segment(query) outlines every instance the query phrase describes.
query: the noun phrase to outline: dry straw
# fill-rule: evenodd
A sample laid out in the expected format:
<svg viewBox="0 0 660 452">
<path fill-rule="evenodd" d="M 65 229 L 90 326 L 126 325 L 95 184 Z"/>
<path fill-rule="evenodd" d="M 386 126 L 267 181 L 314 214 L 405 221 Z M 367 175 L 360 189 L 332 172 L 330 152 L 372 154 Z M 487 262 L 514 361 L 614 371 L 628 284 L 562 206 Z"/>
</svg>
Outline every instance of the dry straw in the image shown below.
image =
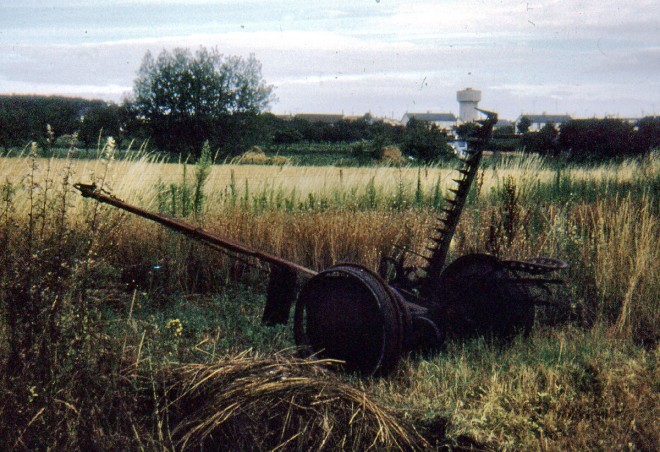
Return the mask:
<svg viewBox="0 0 660 452">
<path fill-rule="evenodd" d="M 268 157 L 264 151 L 257 146 L 254 146 L 247 151 L 236 158 L 232 159 L 232 163 L 237 164 L 247 164 L 262 165 L 266 164 L 275 165 L 285 165 L 291 163 L 291 159 L 279 155 Z"/>
<path fill-rule="evenodd" d="M 417 450 L 429 446 L 412 428 L 404 424 L 389 410 L 384 409 L 365 392 L 341 381 L 322 367 L 336 364 L 330 361 L 308 361 L 278 355 L 266 358 L 244 353 L 210 365 L 202 364 L 190 364 L 174 370 L 175 383 L 169 394 L 179 394 L 170 407 L 170 416 L 181 419 L 172 432 L 178 448 L 187 449 L 230 447 L 237 450 Z"/>
</svg>

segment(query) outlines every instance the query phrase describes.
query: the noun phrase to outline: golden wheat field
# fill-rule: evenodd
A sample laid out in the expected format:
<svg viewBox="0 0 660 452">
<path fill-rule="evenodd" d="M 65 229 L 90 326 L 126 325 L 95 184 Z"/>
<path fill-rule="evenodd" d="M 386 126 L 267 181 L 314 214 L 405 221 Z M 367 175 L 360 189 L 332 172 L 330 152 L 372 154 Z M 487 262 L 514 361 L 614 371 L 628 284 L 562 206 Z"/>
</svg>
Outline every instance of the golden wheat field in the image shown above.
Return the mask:
<svg viewBox="0 0 660 452">
<path fill-rule="evenodd" d="M 454 238 L 450 259 L 469 252 L 486 252 L 506 258 L 555 257 L 570 261 L 562 291 L 571 309 L 547 322 L 541 315 L 531 334 L 502 347 L 482 339 L 452 343 L 433 356 L 408 356 L 391 377 L 369 380 L 335 374 L 295 360 L 290 328 L 265 328 L 259 324 L 264 288 L 263 275 L 226 259 L 152 223 L 81 197 L 72 184 L 94 183 L 127 202 L 175 216 L 314 269 L 350 260 L 375 269 L 383 256 L 402 248 L 412 250 L 407 262 L 417 266 L 437 224 L 438 211 L 456 174 L 454 167 L 362 167 L 169 164 L 145 153 L 123 161 L 106 156 L 95 160 L 49 159 L 27 156 L 0 158 L 1 323 L 0 354 L 4 370 L 3 393 L 1 440 L 15 448 L 181 449 L 217 446 L 230 441 L 255 450 L 286 449 L 421 449 L 564 450 L 619 449 L 656 450 L 660 445 L 659 355 L 660 321 L 658 165 L 657 153 L 641 159 L 595 165 L 561 165 L 533 156 L 517 155 L 483 161 Z M 274 426 L 269 433 L 253 422 Z"/>
<path fill-rule="evenodd" d="M 282 191 L 288 194 L 294 191 L 304 199 L 310 194 L 320 197 L 328 197 L 339 191 L 360 193 L 372 182 L 384 196 L 393 195 L 399 182 L 411 187 L 420 180 L 422 190 L 429 192 L 439 183 L 444 194 L 451 183 L 450 178 L 455 176 L 454 169 L 445 167 L 348 167 L 344 168 L 331 166 L 257 165 L 222 164 L 213 166 L 204 189 L 210 198 L 209 209 L 213 206 L 212 200 L 227 192 L 233 179 L 238 196 L 245 195 L 246 188 L 253 193 L 273 192 Z M 3 158 L 0 174 L 1 180 L 19 180 L 31 173 L 33 164 L 37 169 L 35 175 L 39 183 L 48 178 L 56 179 L 66 173 L 75 181 L 90 182 L 102 179 L 111 191 L 118 196 L 139 198 L 146 205 L 154 199 L 159 184 L 181 184 L 184 171 L 182 164 L 161 162 L 147 154 L 130 159 L 114 161 L 110 159 L 82 160 L 27 158 L 23 157 Z M 482 188 L 485 192 L 500 186 L 507 177 L 513 177 L 519 189 L 524 192 L 535 189 L 539 184 L 551 183 L 556 177 L 556 170 L 550 168 L 536 155 L 524 156 L 514 155 L 504 159 L 496 166 L 484 170 Z M 616 164 L 605 164 L 589 167 L 575 167 L 570 169 L 570 177 L 575 181 L 626 183 L 634 181 L 643 170 L 655 175 L 657 159 L 652 158 L 646 168 L 638 162 L 631 160 Z M 193 165 L 188 165 L 188 178 L 192 177 Z"/>
</svg>

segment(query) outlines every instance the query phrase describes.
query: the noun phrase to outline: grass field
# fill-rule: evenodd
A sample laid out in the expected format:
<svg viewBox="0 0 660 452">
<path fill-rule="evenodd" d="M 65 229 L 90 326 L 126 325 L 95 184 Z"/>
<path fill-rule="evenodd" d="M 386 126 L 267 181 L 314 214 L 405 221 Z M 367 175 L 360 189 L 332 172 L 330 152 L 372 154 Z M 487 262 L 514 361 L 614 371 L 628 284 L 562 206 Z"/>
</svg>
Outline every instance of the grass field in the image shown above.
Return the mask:
<svg viewBox="0 0 660 452">
<path fill-rule="evenodd" d="M 156 225 L 78 196 L 73 182 L 95 183 L 130 203 L 177 216 L 317 270 L 345 260 L 373 268 L 397 246 L 423 252 L 454 173 L 451 167 L 366 167 L 169 164 L 147 155 L 115 161 L 109 148 L 96 160 L 41 159 L 33 155 L 0 159 L 0 307 L 0 355 L 3 367 L 0 442 L 15 448 L 155 449 L 212 446 L 230 441 L 241 448 L 328 449 L 473 447 L 491 449 L 622 449 L 657 450 L 660 445 L 659 379 L 658 176 L 657 152 L 643 159 L 591 166 L 561 166 L 529 155 L 485 159 L 454 239 L 450 259 L 475 251 L 520 258 L 542 255 L 570 260 L 564 292 L 572 307 L 560 319 L 541 316 L 531 335 L 502 346 L 479 339 L 451 344 L 431 357 L 408 357 L 390 378 L 369 380 L 329 372 L 296 360 L 290 328 L 260 326 L 266 279 L 263 272 L 233 262 Z"/>
</svg>

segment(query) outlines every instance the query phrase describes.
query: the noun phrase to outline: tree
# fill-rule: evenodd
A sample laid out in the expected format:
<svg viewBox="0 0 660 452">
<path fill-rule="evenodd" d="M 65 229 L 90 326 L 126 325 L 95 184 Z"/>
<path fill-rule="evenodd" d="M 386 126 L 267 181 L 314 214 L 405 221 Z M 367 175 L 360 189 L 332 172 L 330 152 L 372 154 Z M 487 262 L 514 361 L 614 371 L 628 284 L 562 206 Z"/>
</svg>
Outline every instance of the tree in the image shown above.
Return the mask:
<svg viewBox="0 0 660 452">
<path fill-rule="evenodd" d="M 545 125 L 537 132 L 528 132 L 523 135 L 521 139 L 521 145 L 526 151 L 549 155 L 556 155 L 559 150 L 559 132 L 553 123 L 550 122 Z"/>
<path fill-rule="evenodd" d="M 632 125 L 620 119 L 606 118 L 600 119 L 572 120 L 562 124 L 560 130 L 559 142 L 563 150 L 570 152 L 572 158 L 579 160 L 602 159 L 628 156 L 636 152 L 633 144 L 634 130 Z"/>
<path fill-rule="evenodd" d="M 2 98 L 0 101 L 0 145 L 6 153 L 10 147 L 20 144 L 29 132 L 26 129 L 25 125 L 27 121 L 25 120 L 26 110 L 17 108 L 8 101 L 12 99 Z"/>
<path fill-rule="evenodd" d="M 85 148 L 89 148 L 96 147 L 101 135 L 106 136 L 112 136 L 120 147 L 123 136 L 123 121 L 121 107 L 114 103 L 98 101 L 98 103 L 85 111 L 80 121 L 79 138 L 82 142 Z"/>
<path fill-rule="evenodd" d="M 532 124 L 530 118 L 526 117 L 528 116 L 523 116 L 519 121 L 517 127 L 518 132 L 522 134 L 526 133 L 528 132 L 531 125 Z"/>
<path fill-rule="evenodd" d="M 637 152 L 644 153 L 656 148 L 660 148 L 660 117 L 654 116 L 656 117 L 645 117 L 639 120 L 636 125 L 635 147 Z"/>
<path fill-rule="evenodd" d="M 467 140 L 476 137 L 479 129 L 479 125 L 475 122 L 467 122 L 459 125 L 456 129 L 456 133 L 458 137 L 462 140 Z"/>
<path fill-rule="evenodd" d="M 447 144 L 447 136 L 435 125 L 415 118 L 411 118 L 406 125 L 404 137 L 403 148 L 406 153 L 426 162 L 436 160 L 441 156 L 450 154 L 451 150 Z"/>
<path fill-rule="evenodd" d="M 164 50 L 155 59 L 150 52 L 145 55 L 134 84 L 134 109 L 148 126 L 157 147 L 164 150 L 198 154 L 204 141 L 209 138 L 215 146 L 223 146 L 222 135 L 213 132 L 232 122 L 230 116 L 238 114 L 256 114 L 267 108 L 272 99 L 273 87 L 265 83 L 261 75 L 261 65 L 252 54 L 246 59 L 236 56 L 223 57 L 216 49 L 201 48 L 193 54 L 189 49 L 177 48 L 171 52 Z"/>
<path fill-rule="evenodd" d="M 53 144 L 54 140 L 58 136 L 74 133 L 80 126 L 80 118 L 86 110 L 93 107 L 101 101 L 55 96 L 13 95 L 0 95 L 0 146 L 7 148 L 15 146 L 24 146 L 31 141 L 37 141 L 41 147 L 46 148 Z"/>
<path fill-rule="evenodd" d="M 493 132 L 493 138 L 509 138 L 513 135 L 515 134 L 515 129 L 513 125 L 507 125 L 496 128 Z"/>
</svg>

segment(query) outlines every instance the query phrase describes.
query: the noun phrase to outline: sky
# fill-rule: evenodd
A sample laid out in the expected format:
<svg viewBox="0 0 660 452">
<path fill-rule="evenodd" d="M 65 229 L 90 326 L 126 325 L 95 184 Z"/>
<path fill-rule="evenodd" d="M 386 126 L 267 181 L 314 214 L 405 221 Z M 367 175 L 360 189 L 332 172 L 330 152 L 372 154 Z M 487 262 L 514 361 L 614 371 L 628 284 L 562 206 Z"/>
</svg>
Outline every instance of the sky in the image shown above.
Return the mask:
<svg viewBox="0 0 660 452">
<path fill-rule="evenodd" d="M 660 113 L 660 1 L 568 0 L 527 1 L 505 0 L 325 0 L 237 1 L 215 0 L 0 0 L 0 94 L 62 95 L 120 101 L 131 95 L 134 79 L 146 52 L 158 53 L 176 48 L 216 48 L 224 55 L 254 56 L 261 62 L 264 81 L 273 85 L 277 101 L 271 104 L 273 114 L 319 113 L 369 114 L 399 119 L 407 112 L 458 112 L 456 91 L 470 86 L 483 92 L 479 107 L 499 112 L 501 118 L 514 119 L 521 114 L 569 114 L 575 117 L 637 117 Z"/>
</svg>

